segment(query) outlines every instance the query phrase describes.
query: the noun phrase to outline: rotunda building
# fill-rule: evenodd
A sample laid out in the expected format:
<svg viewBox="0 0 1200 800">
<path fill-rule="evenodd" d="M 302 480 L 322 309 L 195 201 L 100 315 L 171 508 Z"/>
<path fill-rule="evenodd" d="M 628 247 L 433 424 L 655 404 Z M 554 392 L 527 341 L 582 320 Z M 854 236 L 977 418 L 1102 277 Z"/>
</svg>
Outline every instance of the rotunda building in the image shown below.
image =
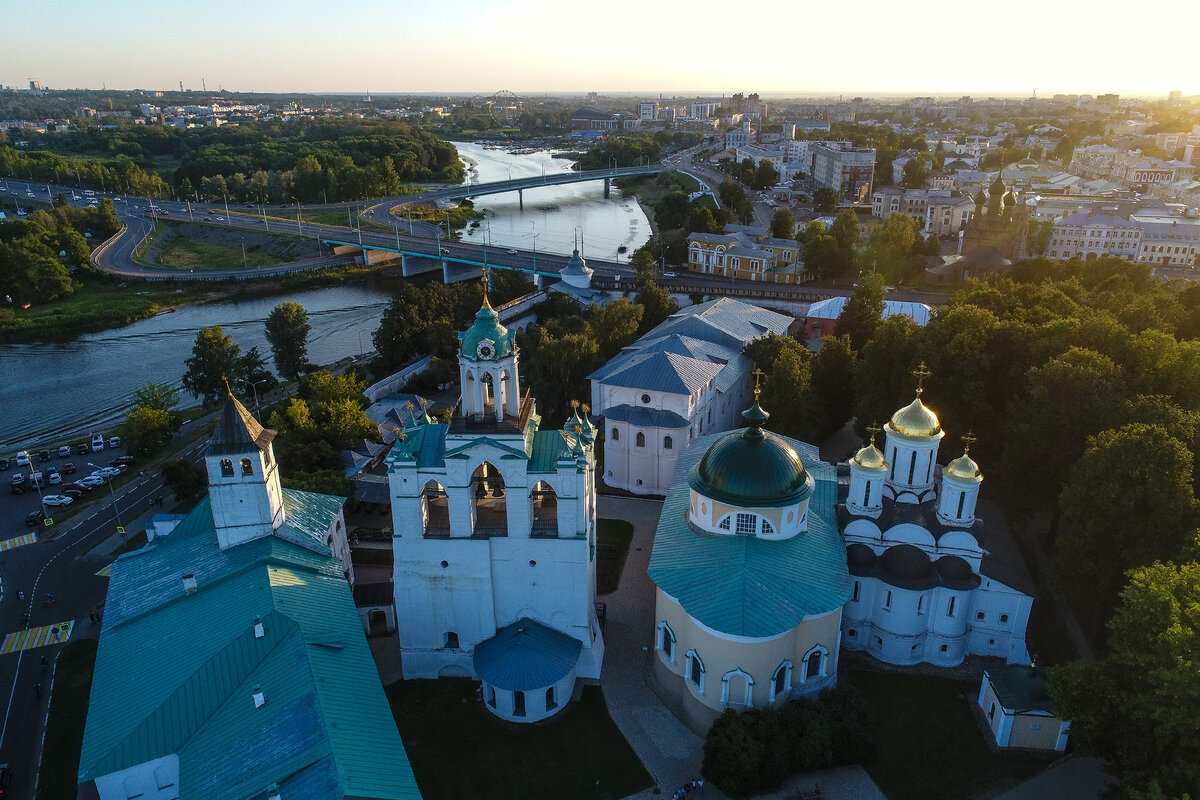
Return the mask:
<svg viewBox="0 0 1200 800">
<path fill-rule="evenodd" d="M 679 699 L 688 723 L 702 731 L 726 708 L 742 709 L 773 705 L 835 684 L 842 607 L 849 597 L 849 576 L 834 513 L 838 481 L 834 468 L 820 460 L 813 446 L 762 429 L 769 416 L 756 401 L 743 415 L 746 428 L 696 439 L 680 457 L 674 480 L 664 502 L 648 572 L 656 587 L 655 676 L 661 687 Z"/>
</svg>

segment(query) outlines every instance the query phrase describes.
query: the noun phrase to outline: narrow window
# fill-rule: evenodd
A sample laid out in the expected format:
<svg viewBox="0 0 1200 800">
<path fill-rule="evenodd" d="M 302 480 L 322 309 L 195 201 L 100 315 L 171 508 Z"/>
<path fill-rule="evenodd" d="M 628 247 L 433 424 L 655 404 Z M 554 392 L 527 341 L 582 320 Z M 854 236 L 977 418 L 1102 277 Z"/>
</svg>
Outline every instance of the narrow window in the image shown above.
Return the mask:
<svg viewBox="0 0 1200 800">
<path fill-rule="evenodd" d="M 513 715 L 522 717 L 526 715 L 525 706 L 525 695 L 523 691 L 518 690 L 513 692 Z"/>
<path fill-rule="evenodd" d="M 918 598 L 917 611 L 918 615 L 923 613 L 923 607 L 924 595 L 920 595 Z"/>
<path fill-rule="evenodd" d="M 989 720 L 994 719 L 994 713 L 996 708 L 995 703 L 991 703 L 988 715 Z"/>
<path fill-rule="evenodd" d="M 982 621 L 985 619 L 985 613 L 982 611 L 978 611 L 976 617 L 977 620 Z"/>
<path fill-rule="evenodd" d="M 870 506 L 872 484 L 870 480 L 868 480 L 864 491 L 863 504 L 863 508 L 869 508 Z"/>
<path fill-rule="evenodd" d="M 887 591 L 885 602 L 883 607 L 890 610 L 892 602 L 892 591 Z"/>
<path fill-rule="evenodd" d="M 1007 623 L 1009 618 L 1007 614 L 1001 614 L 1000 618 L 1000 622 L 1003 623 Z"/>
<path fill-rule="evenodd" d="M 947 652 L 948 648 L 947 644 L 942 644 L 940 647 L 940 652 Z"/>
<path fill-rule="evenodd" d="M 847 633 L 849 638 L 853 639 L 857 639 L 857 633 L 856 629 L 849 629 Z"/>
<path fill-rule="evenodd" d="M 893 451 L 891 460 L 891 464 L 890 479 L 895 481 L 895 474 L 897 455 L 897 448 L 893 446 Z"/>
<path fill-rule="evenodd" d="M 635 445 L 638 447 L 645 447 L 645 437 L 643 432 L 639 432 L 636 434 Z"/>
<path fill-rule="evenodd" d="M 234 476 L 234 467 L 231 459 L 221 459 L 220 466 L 222 477 L 230 477 Z"/>
<path fill-rule="evenodd" d="M 550 711 L 557 707 L 557 704 L 555 696 L 555 687 L 552 686 L 547 689 L 545 695 L 546 710 Z"/>
<path fill-rule="evenodd" d="M 660 648 L 665 658 L 669 661 L 674 662 L 673 654 L 674 638 L 673 633 L 667 625 L 663 623 L 660 629 L 661 635 L 660 644 Z"/>
<path fill-rule="evenodd" d="M 775 531 L 771 522 L 764 518 L 762 521 L 762 535 L 773 535 Z"/>
<path fill-rule="evenodd" d="M 619 441 L 619 430 L 614 427 L 611 433 L 611 441 Z"/>
<path fill-rule="evenodd" d="M 909 472 L 908 479 L 907 483 L 911 485 L 913 481 L 915 474 L 915 469 L 916 453 L 914 450 L 911 455 Z"/>
<path fill-rule="evenodd" d="M 807 663 L 805 680 L 820 677 L 822 661 L 822 652 L 816 651 L 809 655 Z"/>
<path fill-rule="evenodd" d="M 241 472 L 242 476 L 252 476 L 254 473 L 252 462 L 249 458 L 243 458 L 240 460 Z"/>
<path fill-rule="evenodd" d="M 673 449 L 673 440 L 671 436 L 665 436 L 663 440 L 663 448 L 667 450 Z"/>
<path fill-rule="evenodd" d="M 775 696 L 777 697 L 783 694 L 787 690 L 788 668 L 786 663 L 780 665 L 774 676 L 774 683 L 773 687 Z"/>
<path fill-rule="evenodd" d="M 949 603 L 948 608 L 947 616 L 954 617 L 956 598 L 952 596 Z"/>
<path fill-rule="evenodd" d="M 964 492 L 960 492 L 960 496 L 956 516 L 957 519 L 961 519 L 963 515 L 963 510 L 965 506 L 965 490 Z"/>
<path fill-rule="evenodd" d="M 860 598 L 860 594 L 861 582 L 856 580 L 853 585 L 852 601 L 858 602 Z"/>
<path fill-rule="evenodd" d="M 456 632 L 451 631 L 444 634 L 444 647 L 447 649 L 459 649 L 459 638 Z"/>
<path fill-rule="evenodd" d="M 497 705 L 495 688 L 491 685 L 487 685 L 487 704 L 493 708 Z"/>
</svg>

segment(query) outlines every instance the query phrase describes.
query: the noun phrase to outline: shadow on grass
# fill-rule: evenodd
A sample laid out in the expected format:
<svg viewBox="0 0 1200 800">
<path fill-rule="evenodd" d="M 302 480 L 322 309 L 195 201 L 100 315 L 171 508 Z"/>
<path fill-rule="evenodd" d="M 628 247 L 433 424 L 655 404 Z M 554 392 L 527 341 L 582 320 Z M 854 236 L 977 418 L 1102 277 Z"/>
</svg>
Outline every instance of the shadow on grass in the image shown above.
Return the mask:
<svg viewBox="0 0 1200 800">
<path fill-rule="evenodd" d="M 979 798 L 993 795 L 1046 769 L 1049 761 L 1030 757 L 996 755 L 989 749 L 970 709 L 978 690 L 978 683 L 929 676 L 859 671 L 849 671 L 846 681 L 859 690 L 866 704 L 876 739 L 875 754 L 862 765 L 890 800 L 927 800 L 931 798 Z"/>
<path fill-rule="evenodd" d="M 385 689 L 424 800 L 476 800 L 520 798 L 524 800 L 605 800 L 623 797 L 651 786 L 649 775 L 608 714 L 600 687 L 585 686 L 581 698 L 545 723 L 519 724 L 503 722 L 486 711 L 476 697 L 478 682 L 466 679 L 398 681 Z"/>
<path fill-rule="evenodd" d="M 76 780 L 98 642 L 91 639 L 78 639 L 67 644 L 56 661 L 55 674 L 38 783 L 37 800 L 75 800 L 77 792 Z"/>
<path fill-rule="evenodd" d="M 633 525 L 627 521 L 608 519 L 597 519 L 597 595 L 605 595 L 617 590 L 633 534 Z"/>
</svg>

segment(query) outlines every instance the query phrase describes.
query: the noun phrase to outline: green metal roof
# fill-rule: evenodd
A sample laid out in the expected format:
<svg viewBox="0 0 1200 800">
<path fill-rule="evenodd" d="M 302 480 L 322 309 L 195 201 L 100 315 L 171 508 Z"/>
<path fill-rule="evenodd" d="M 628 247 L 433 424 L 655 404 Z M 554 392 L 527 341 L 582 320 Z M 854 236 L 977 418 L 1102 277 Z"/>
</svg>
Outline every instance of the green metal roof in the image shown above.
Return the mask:
<svg viewBox="0 0 1200 800">
<path fill-rule="evenodd" d="M 419 792 L 381 686 L 340 562 L 317 549 L 342 499 L 284 489 L 288 530 L 225 550 L 218 548 L 208 499 L 201 502 L 171 534 L 116 560 L 112 572 L 80 763 L 80 782 L 171 754 L 178 755 L 180 797 L 260 797 L 267 784 L 277 783 L 285 796 L 348 798 L 419 798 Z M 196 575 L 197 590 L 185 594 L 181 579 L 184 574 Z M 259 709 L 253 702 L 254 687 L 260 688 L 267 702 Z M 254 636 L 254 620 L 261 620 L 264 636 Z"/>
<path fill-rule="evenodd" d="M 577 663 L 582 644 L 579 640 L 527 617 L 523 617 L 515 622 L 498 630 L 494 636 L 476 645 L 473 654 L 473 666 L 480 679 L 498 688 L 513 691 L 532 691 L 549 687 L 561 680 Z"/>
<path fill-rule="evenodd" d="M 475 321 L 469 329 L 459 334 L 461 351 L 469 358 L 473 360 L 479 359 L 478 345 L 485 340 L 493 342 L 495 358 L 510 355 L 515 351 L 515 334 L 504 327 L 500 322 L 497 312 L 490 306 L 485 297 L 484 304 L 475 316 Z"/>
<path fill-rule="evenodd" d="M 836 470 L 820 461 L 814 447 L 786 437 L 779 437 L 800 455 L 816 485 L 808 506 L 808 531 L 789 539 L 773 541 L 747 536 L 710 534 L 694 530 L 687 521 L 689 498 L 686 477 L 712 444 L 726 433 L 696 438 L 679 457 L 674 480 L 664 502 L 648 570 L 650 578 L 661 590 L 681 603 L 687 613 L 702 624 L 727 634 L 751 637 L 771 637 L 790 630 L 807 617 L 827 613 L 842 606 L 850 597 L 850 583 L 843 544 L 837 529 L 834 508 L 836 493 Z"/>
<path fill-rule="evenodd" d="M 782 436 L 760 430 L 756 423 L 747 428 L 724 433 L 707 449 L 700 461 L 687 475 L 687 483 L 700 494 L 718 501 L 743 506 L 781 506 L 800 502 L 808 493 L 807 474 L 799 454 Z M 756 409 L 765 416 L 756 402 L 747 414 Z M 763 421 L 754 416 L 747 421 Z M 688 449 L 697 447 L 694 442 Z"/>
<path fill-rule="evenodd" d="M 1055 706 L 1047 691 L 1047 678 L 1044 671 L 1030 666 L 1014 665 L 991 666 L 985 671 L 1004 709 L 1012 711 L 1043 711 L 1049 713 L 1055 713 Z"/>
</svg>

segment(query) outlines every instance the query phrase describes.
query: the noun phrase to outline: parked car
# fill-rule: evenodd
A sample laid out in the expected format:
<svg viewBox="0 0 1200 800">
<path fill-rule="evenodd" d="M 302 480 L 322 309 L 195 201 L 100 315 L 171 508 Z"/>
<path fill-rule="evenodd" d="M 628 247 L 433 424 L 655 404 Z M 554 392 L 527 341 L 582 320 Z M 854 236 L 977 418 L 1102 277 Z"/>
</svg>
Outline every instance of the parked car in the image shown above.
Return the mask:
<svg viewBox="0 0 1200 800">
<path fill-rule="evenodd" d="M 62 494 L 49 494 L 42 497 L 43 503 L 48 506 L 65 506 L 70 504 L 73 502 L 73 498 Z"/>
<path fill-rule="evenodd" d="M 82 493 L 90 492 L 93 487 L 85 485 L 79 482 L 70 482 L 69 483 L 65 483 L 59 488 L 64 493 L 71 491 L 78 491 Z"/>
<path fill-rule="evenodd" d="M 61 475 L 55 467 L 50 466 L 46 468 L 46 478 L 51 485 L 60 485 L 63 481 Z"/>
<path fill-rule="evenodd" d="M 88 444 L 84 443 L 79 443 L 81 444 L 76 445 L 75 451 L 77 455 L 85 455 L 89 454 L 90 450 Z"/>
<path fill-rule="evenodd" d="M 104 436 L 97 434 L 93 436 L 91 443 L 91 448 L 92 452 L 99 452 L 104 450 L 105 444 Z"/>
<path fill-rule="evenodd" d="M 71 448 L 69 445 L 59 446 L 57 453 L 58 457 L 69 457 L 71 454 Z"/>
<path fill-rule="evenodd" d="M 27 452 L 22 450 L 16 453 L 15 459 L 17 466 L 27 466 L 30 462 L 30 458 Z"/>
<path fill-rule="evenodd" d="M 84 494 L 84 490 L 74 489 L 62 489 L 61 493 L 73 499 L 77 499 L 81 498 Z"/>
<path fill-rule="evenodd" d="M 68 475 L 76 473 L 77 469 L 76 465 L 72 462 L 67 462 L 63 465 L 62 472 Z"/>
<path fill-rule="evenodd" d="M 50 461 L 52 457 L 50 451 L 45 449 L 38 452 L 38 458 L 39 462 L 44 463 Z"/>
<path fill-rule="evenodd" d="M 92 488 L 104 485 L 106 482 L 106 478 L 92 475 L 80 479 L 75 483 L 77 483 L 85 487 L 92 487 Z"/>
<path fill-rule="evenodd" d="M 506 252 L 511 255 L 515 255 L 519 252 L 515 249 L 508 249 Z"/>
<path fill-rule="evenodd" d="M 46 518 L 45 511 L 40 508 L 27 514 L 25 518 L 25 526 L 35 526 L 41 524 Z"/>
<path fill-rule="evenodd" d="M 115 477 L 121 474 L 124 468 L 119 467 L 104 467 L 94 471 L 91 475 L 108 478 Z"/>
<path fill-rule="evenodd" d="M 108 441 L 108 447 L 114 449 L 120 447 L 120 437 L 116 436 L 111 436 Z"/>
<path fill-rule="evenodd" d="M 42 485 L 44 478 L 43 472 L 39 471 L 35 471 L 30 474 L 28 478 L 28 484 L 30 488 L 36 488 Z"/>
<path fill-rule="evenodd" d="M 10 460 L 7 458 L 0 458 L 0 471 L 7 470 L 10 466 Z"/>
<path fill-rule="evenodd" d="M 118 467 L 122 468 L 130 466 L 134 461 L 133 457 L 127 455 L 125 456 L 121 456 L 110 461 L 108 465 L 110 467 Z"/>
</svg>

